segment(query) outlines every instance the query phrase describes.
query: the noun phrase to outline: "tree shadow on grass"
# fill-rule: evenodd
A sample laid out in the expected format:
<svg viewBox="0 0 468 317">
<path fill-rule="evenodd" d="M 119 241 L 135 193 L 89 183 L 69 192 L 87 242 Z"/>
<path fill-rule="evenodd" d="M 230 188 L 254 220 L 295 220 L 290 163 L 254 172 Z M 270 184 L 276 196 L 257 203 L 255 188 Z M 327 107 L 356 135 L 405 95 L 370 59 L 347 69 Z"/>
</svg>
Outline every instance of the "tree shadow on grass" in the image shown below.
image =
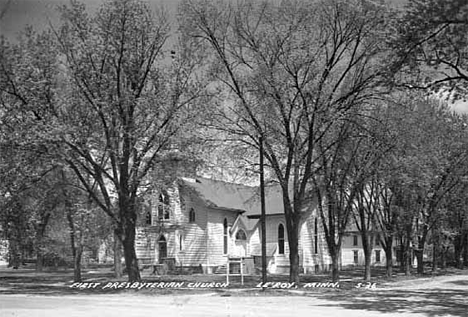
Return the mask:
<svg viewBox="0 0 468 317">
<path fill-rule="evenodd" d="M 448 281 L 445 283 L 453 284 L 461 286 L 468 286 L 468 280 L 464 279 L 464 280 Z"/>
<path fill-rule="evenodd" d="M 89 293 L 93 292 L 96 293 L 95 290 L 89 289 L 81 290 L 79 289 L 69 288 L 73 281 L 73 271 L 52 271 L 36 272 L 32 270 L 4 270 L 0 272 L 0 294 L 20 294 L 43 295 L 67 295 Z M 106 272 L 99 272 L 98 274 L 90 273 L 83 273 L 83 280 L 100 280 L 112 278 L 113 274 Z"/>
<path fill-rule="evenodd" d="M 400 313 L 404 312 L 424 314 L 429 317 L 440 316 L 455 316 L 466 317 L 468 310 L 468 290 L 452 289 L 432 289 L 415 291 L 409 290 L 396 290 L 352 291 L 335 294 L 330 293 L 317 296 L 320 298 L 325 299 L 331 302 L 329 306 L 338 306 L 346 309 L 365 310 L 386 313 Z"/>
</svg>

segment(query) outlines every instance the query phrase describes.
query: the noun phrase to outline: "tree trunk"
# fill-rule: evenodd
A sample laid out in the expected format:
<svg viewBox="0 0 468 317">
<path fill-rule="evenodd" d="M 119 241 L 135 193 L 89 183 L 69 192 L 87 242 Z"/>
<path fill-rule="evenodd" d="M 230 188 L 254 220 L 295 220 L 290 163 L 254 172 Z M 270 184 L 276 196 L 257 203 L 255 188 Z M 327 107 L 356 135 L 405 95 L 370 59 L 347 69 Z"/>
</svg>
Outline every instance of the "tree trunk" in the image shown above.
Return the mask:
<svg viewBox="0 0 468 317">
<path fill-rule="evenodd" d="M 463 264 L 464 266 L 468 266 L 468 233 L 465 233 L 464 236 L 464 240 L 465 242 L 463 244 L 464 248 L 463 257 Z"/>
<path fill-rule="evenodd" d="M 128 275 L 128 281 L 130 282 L 141 281 L 141 278 L 139 270 L 138 263 L 134 246 L 134 239 L 127 239 L 123 241 L 124 251 L 125 262 Z"/>
<path fill-rule="evenodd" d="M 462 258 L 461 260 L 462 254 L 463 245 L 462 243 L 463 239 L 462 235 L 458 235 L 454 238 L 453 242 L 454 248 L 454 255 L 455 265 L 457 268 L 461 268 L 463 267 Z"/>
<path fill-rule="evenodd" d="M 290 269 L 289 282 L 294 282 L 298 283 L 299 281 L 299 261 L 298 244 L 298 240 L 292 241 L 289 240 L 289 249 Z"/>
<path fill-rule="evenodd" d="M 41 272 L 43 271 L 44 261 L 43 251 L 42 236 L 38 233 L 36 236 L 36 264 L 35 268 L 36 272 Z"/>
<path fill-rule="evenodd" d="M 420 274 L 424 274 L 424 268 L 423 255 L 423 251 L 420 249 L 414 251 L 416 255 L 417 263 L 417 273 Z"/>
<path fill-rule="evenodd" d="M 114 243 L 113 247 L 114 255 L 114 274 L 115 278 L 121 278 L 122 276 L 122 265 L 121 261 L 122 255 L 121 249 L 122 251 L 122 246 L 119 234 L 117 229 L 115 229 L 114 232 L 114 238 L 113 236 Z"/>
<path fill-rule="evenodd" d="M 437 270 L 437 255 L 438 251 L 436 239 L 434 239 L 433 244 L 432 261 L 432 271 L 434 274 Z"/>
<path fill-rule="evenodd" d="M 372 250 L 371 243 L 367 234 L 364 230 L 361 234 L 363 248 L 365 260 L 365 268 L 364 277 L 363 277 L 365 281 L 370 281 L 371 279 L 371 264 Z"/>
<path fill-rule="evenodd" d="M 36 271 L 39 272 L 43 271 L 44 258 L 43 257 L 43 240 L 50 215 L 49 213 L 45 213 L 47 214 L 43 215 L 41 221 L 38 226 L 36 233 Z"/>
<path fill-rule="evenodd" d="M 290 266 L 289 277 L 289 281 L 299 283 L 299 242 L 299 226 L 301 218 L 300 215 L 301 208 L 301 204 L 299 203 L 294 204 L 294 210 L 292 208 L 287 186 L 282 186 L 283 206 L 285 213 L 287 233 L 289 250 L 289 258 Z"/>
<path fill-rule="evenodd" d="M 416 253 L 417 259 L 417 273 L 422 275 L 423 273 L 424 275 L 424 250 L 427 236 L 428 232 L 428 226 L 424 224 L 422 236 L 418 239 L 418 249 Z"/>
<path fill-rule="evenodd" d="M 393 263 L 392 252 L 391 248 L 389 248 L 390 250 L 385 249 L 386 259 L 386 273 L 387 277 L 392 277 L 393 273 Z"/>
<path fill-rule="evenodd" d="M 124 249 L 124 253 L 125 261 L 128 277 L 129 282 L 141 281 L 141 278 L 138 265 L 138 261 L 136 256 L 135 247 L 135 235 L 136 237 L 135 228 L 135 224 L 136 214 L 134 219 L 133 217 L 128 221 L 124 221 L 124 228 L 123 226 L 124 234 L 124 239 L 122 239 Z"/>
<path fill-rule="evenodd" d="M 392 251 L 393 241 L 393 237 L 388 238 L 390 239 L 385 239 L 384 252 L 385 252 L 386 260 L 386 273 L 387 277 L 392 277 L 393 273 L 393 256 Z"/>
<path fill-rule="evenodd" d="M 336 249 L 334 248 L 332 252 L 334 253 L 332 254 L 330 254 L 332 259 L 332 282 L 334 282 L 334 283 L 339 281 L 339 254 L 338 249 Z"/>
<path fill-rule="evenodd" d="M 404 247 L 403 258 L 403 262 L 404 272 L 406 276 L 411 275 L 411 268 L 412 256 L 410 247 L 410 243 L 409 239 L 406 239 Z"/>
<path fill-rule="evenodd" d="M 43 270 L 44 259 L 42 250 L 37 250 L 36 253 L 36 263 L 35 270 L 38 272 L 42 272 Z"/>
<path fill-rule="evenodd" d="M 14 269 L 18 269 L 21 263 L 20 253 L 19 242 L 15 239 L 11 239 L 9 245 L 9 262 L 8 267 L 12 267 Z"/>
<path fill-rule="evenodd" d="M 441 269 L 445 270 L 447 266 L 446 256 L 448 249 L 449 248 L 442 247 L 441 256 Z"/>
<path fill-rule="evenodd" d="M 404 241 L 401 237 L 400 241 L 398 258 L 399 264 L 400 272 L 404 272 L 405 270 L 405 263 L 406 265 L 405 259 L 406 255 L 405 250 Z"/>
<path fill-rule="evenodd" d="M 73 211 L 68 199 L 65 201 L 67 208 L 67 218 L 69 227 L 70 237 L 70 243 L 72 251 L 72 255 L 74 260 L 74 282 L 81 282 L 81 246 L 77 246 L 76 242 L 77 240 L 75 227 L 73 216 Z"/>
<path fill-rule="evenodd" d="M 371 281 L 371 252 L 368 251 L 366 255 L 366 251 L 364 251 L 365 261 L 365 265 L 364 280 L 367 281 Z"/>
<path fill-rule="evenodd" d="M 82 246 L 78 246 L 78 248 L 76 248 L 76 252 L 74 258 L 74 282 L 81 282 L 82 279 L 81 274 L 81 263 L 82 253 L 83 249 Z"/>
</svg>

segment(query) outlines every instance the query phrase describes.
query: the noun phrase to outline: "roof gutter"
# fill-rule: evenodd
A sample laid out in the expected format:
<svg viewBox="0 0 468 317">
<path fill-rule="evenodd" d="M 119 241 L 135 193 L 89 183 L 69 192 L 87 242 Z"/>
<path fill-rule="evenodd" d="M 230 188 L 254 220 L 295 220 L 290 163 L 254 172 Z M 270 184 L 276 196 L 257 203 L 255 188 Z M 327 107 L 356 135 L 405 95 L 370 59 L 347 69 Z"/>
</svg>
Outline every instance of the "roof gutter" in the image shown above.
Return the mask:
<svg viewBox="0 0 468 317">
<path fill-rule="evenodd" d="M 222 207 L 210 205 L 208 205 L 209 208 L 213 208 L 213 209 L 225 211 L 236 212 L 242 214 L 246 212 L 245 210 L 238 209 L 232 208 Z"/>
<path fill-rule="evenodd" d="M 260 219 L 261 215 L 259 214 L 255 214 L 253 215 L 247 215 L 247 218 L 252 219 Z M 266 214 L 266 216 L 272 216 L 285 215 L 282 213 L 276 213 L 272 214 Z"/>
</svg>

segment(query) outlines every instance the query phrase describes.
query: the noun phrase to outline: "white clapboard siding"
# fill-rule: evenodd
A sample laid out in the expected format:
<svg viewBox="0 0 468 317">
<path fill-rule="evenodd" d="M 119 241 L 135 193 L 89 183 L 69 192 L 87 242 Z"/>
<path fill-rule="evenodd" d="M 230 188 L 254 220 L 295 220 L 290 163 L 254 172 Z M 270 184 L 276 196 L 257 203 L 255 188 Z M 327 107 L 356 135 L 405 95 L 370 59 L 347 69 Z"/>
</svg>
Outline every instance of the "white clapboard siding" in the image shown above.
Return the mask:
<svg viewBox="0 0 468 317">
<path fill-rule="evenodd" d="M 207 260 L 207 241 L 208 237 L 207 230 L 207 212 L 205 207 L 199 203 L 199 202 L 187 199 L 186 203 L 186 207 L 181 218 L 182 219 L 184 232 L 183 235 L 183 247 L 180 253 L 181 263 L 184 266 L 198 266 L 205 263 Z M 188 214 L 192 207 L 195 212 L 195 222 L 190 223 Z"/>
<path fill-rule="evenodd" d="M 228 224 L 228 228 L 227 232 L 228 236 L 228 255 L 234 246 L 234 240 L 231 234 L 230 230 L 238 214 L 237 212 L 231 211 L 227 211 L 215 209 L 209 209 L 208 213 L 207 228 L 209 238 L 208 241 L 208 262 L 205 264 L 212 266 L 217 265 L 221 265 L 225 264 L 227 260 L 227 256 L 224 252 L 224 219 L 226 219 Z"/>
</svg>

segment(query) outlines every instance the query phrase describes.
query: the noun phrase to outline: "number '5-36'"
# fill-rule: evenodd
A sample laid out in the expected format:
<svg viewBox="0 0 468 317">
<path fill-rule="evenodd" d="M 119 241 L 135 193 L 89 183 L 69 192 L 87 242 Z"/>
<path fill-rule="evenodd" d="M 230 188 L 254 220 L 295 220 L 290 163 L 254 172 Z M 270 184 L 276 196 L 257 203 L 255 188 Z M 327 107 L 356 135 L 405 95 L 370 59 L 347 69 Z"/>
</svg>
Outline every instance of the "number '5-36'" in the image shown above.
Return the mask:
<svg viewBox="0 0 468 317">
<path fill-rule="evenodd" d="M 372 289 L 376 288 L 376 283 L 366 282 L 368 283 L 359 283 L 354 287 L 357 288 L 361 288 Z"/>
</svg>

